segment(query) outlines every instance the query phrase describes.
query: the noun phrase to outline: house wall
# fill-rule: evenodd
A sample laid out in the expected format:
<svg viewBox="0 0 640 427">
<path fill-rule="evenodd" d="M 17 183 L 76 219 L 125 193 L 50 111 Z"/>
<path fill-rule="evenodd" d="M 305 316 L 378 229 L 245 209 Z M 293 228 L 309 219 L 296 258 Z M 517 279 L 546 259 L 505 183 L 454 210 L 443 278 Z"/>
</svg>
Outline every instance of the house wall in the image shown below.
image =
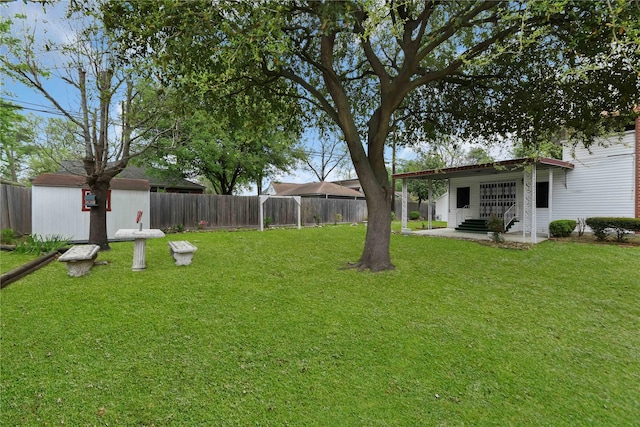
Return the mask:
<svg viewBox="0 0 640 427">
<path fill-rule="evenodd" d="M 469 207 L 464 214 L 466 218 L 480 218 L 480 183 L 489 183 L 515 181 L 517 195 L 516 200 L 517 208 L 517 216 L 521 222 L 516 222 L 509 232 L 522 231 L 523 224 L 522 219 L 524 196 L 524 186 L 523 182 L 524 176 L 524 171 L 516 171 L 518 172 L 505 173 L 475 177 L 455 178 L 449 179 L 449 210 L 447 219 L 448 227 L 455 227 L 461 222 L 463 215 L 456 206 L 457 198 L 457 188 L 462 187 L 470 187 L 470 202 Z M 536 230 L 539 234 L 548 232 L 549 214 L 549 208 L 536 208 Z M 548 182 L 549 178 L 549 170 L 537 170 L 537 182 Z M 559 172 L 555 171 L 554 180 L 556 180 Z M 555 210 L 553 203 L 551 208 Z M 554 189 L 557 184 L 554 182 Z"/>
<path fill-rule="evenodd" d="M 640 219 L 640 117 L 638 117 L 635 122 L 635 217 Z"/>
<path fill-rule="evenodd" d="M 450 194 L 446 193 L 441 196 L 435 199 L 436 210 L 435 215 L 435 219 L 438 220 L 446 221 L 448 217 L 449 209 L 449 195 Z"/>
<path fill-rule="evenodd" d="M 634 130 L 625 133 L 621 139 L 600 140 L 591 147 L 590 151 L 581 146 L 564 148 L 563 159 L 574 164 L 575 169 L 556 172 L 554 176 L 554 186 L 553 219 L 573 219 L 600 216 L 635 217 L 636 203 L 635 181 L 638 174 L 635 150 L 636 138 Z"/>
<path fill-rule="evenodd" d="M 34 186 L 32 190 L 32 233 L 43 237 L 57 235 L 70 239 L 75 242 L 89 241 L 89 221 L 90 213 L 82 210 L 82 188 L 73 187 Z M 141 210 L 144 212 L 142 220 L 145 228 L 149 228 L 150 197 L 148 191 L 128 190 L 113 189 L 111 193 L 111 211 L 107 213 L 107 237 L 112 240 L 116 231 L 121 228 L 136 228 L 135 222 L 137 211 Z"/>
</svg>

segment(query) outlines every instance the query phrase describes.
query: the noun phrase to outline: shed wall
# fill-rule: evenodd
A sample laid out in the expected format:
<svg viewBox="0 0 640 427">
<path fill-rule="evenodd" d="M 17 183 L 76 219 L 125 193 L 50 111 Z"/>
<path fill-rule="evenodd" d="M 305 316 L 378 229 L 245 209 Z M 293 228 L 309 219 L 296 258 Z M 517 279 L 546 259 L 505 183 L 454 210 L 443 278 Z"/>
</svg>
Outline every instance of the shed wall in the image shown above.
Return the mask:
<svg viewBox="0 0 640 427">
<path fill-rule="evenodd" d="M 35 186 L 32 189 L 32 233 L 45 237 L 53 235 L 58 235 L 79 242 L 88 241 L 89 235 L 90 212 L 82 212 L 82 188 Z M 112 240 L 116 231 L 121 228 L 135 228 L 136 211 L 141 210 L 145 213 L 142 220 L 145 228 L 149 228 L 150 197 L 148 191 L 117 190 L 113 189 L 111 195 L 111 211 L 107 213 L 107 237 Z"/>
</svg>

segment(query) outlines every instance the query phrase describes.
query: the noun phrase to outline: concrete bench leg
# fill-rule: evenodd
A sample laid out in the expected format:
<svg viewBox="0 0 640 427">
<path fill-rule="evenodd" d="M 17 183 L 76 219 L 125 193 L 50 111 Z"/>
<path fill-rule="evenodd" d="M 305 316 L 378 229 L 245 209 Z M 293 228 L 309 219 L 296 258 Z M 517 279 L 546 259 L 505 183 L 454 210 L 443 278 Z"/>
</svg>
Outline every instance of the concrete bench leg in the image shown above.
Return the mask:
<svg viewBox="0 0 640 427">
<path fill-rule="evenodd" d="M 73 261 L 66 262 L 67 267 L 68 275 L 72 277 L 78 277 L 83 276 L 89 274 L 94 262 L 93 258 L 89 260 Z"/>
<path fill-rule="evenodd" d="M 190 265 L 192 261 L 193 255 L 193 253 L 181 253 L 173 252 L 173 256 L 175 260 L 175 265 L 179 266 L 186 265 Z"/>
</svg>

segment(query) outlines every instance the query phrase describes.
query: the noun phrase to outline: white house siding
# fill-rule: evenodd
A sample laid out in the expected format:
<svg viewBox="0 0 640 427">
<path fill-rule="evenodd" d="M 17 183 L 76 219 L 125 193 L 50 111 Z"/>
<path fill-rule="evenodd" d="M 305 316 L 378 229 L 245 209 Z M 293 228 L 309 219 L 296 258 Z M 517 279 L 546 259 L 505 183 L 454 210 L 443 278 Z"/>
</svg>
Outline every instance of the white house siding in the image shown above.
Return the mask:
<svg viewBox="0 0 640 427">
<path fill-rule="evenodd" d="M 600 216 L 635 217 L 635 195 L 634 182 L 636 173 L 634 151 L 635 145 L 635 131 L 627 131 L 621 140 L 614 137 L 608 140 L 607 147 L 595 144 L 591 147 L 591 154 L 584 147 L 576 147 L 574 152 L 569 148 L 564 147 L 563 160 L 575 164 L 575 169 L 564 172 L 557 172 L 554 176 L 554 188 L 553 219 L 573 219 Z"/>
<path fill-rule="evenodd" d="M 449 207 L 449 195 L 450 194 L 446 193 L 441 196 L 435 199 L 436 210 L 435 217 L 436 220 L 446 221 L 448 217 Z"/>
<path fill-rule="evenodd" d="M 89 237 L 90 212 L 82 210 L 82 189 L 75 187 L 32 186 L 32 233 L 45 237 L 55 235 L 59 235 L 74 241 L 87 241 Z M 107 239 L 113 239 L 116 231 L 121 228 L 136 228 L 136 215 L 139 210 L 144 211 L 142 221 L 145 228 L 149 228 L 150 195 L 148 191 L 124 190 L 113 189 L 111 195 L 111 211 L 107 213 Z"/>
</svg>

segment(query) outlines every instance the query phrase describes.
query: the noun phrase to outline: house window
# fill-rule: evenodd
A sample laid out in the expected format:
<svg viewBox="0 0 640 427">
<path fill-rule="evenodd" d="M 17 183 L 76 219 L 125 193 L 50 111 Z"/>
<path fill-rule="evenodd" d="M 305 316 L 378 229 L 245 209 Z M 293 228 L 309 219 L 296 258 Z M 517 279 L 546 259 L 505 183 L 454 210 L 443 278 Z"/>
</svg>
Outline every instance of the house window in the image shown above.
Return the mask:
<svg viewBox="0 0 640 427">
<path fill-rule="evenodd" d="M 95 196 L 90 189 L 82 189 L 82 211 L 85 212 L 90 211 L 92 206 L 96 206 L 96 200 Z M 111 190 L 107 190 L 107 206 L 106 211 L 111 211 Z"/>
<path fill-rule="evenodd" d="M 548 202 L 549 196 L 549 182 L 536 182 L 536 208 L 548 208 L 549 206 Z"/>
<path fill-rule="evenodd" d="M 457 208 L 463 208 L 466 206 L 470 205 L 470 187 L 458 187 L 456 192 L 457 194 Z"/>
</svg>

